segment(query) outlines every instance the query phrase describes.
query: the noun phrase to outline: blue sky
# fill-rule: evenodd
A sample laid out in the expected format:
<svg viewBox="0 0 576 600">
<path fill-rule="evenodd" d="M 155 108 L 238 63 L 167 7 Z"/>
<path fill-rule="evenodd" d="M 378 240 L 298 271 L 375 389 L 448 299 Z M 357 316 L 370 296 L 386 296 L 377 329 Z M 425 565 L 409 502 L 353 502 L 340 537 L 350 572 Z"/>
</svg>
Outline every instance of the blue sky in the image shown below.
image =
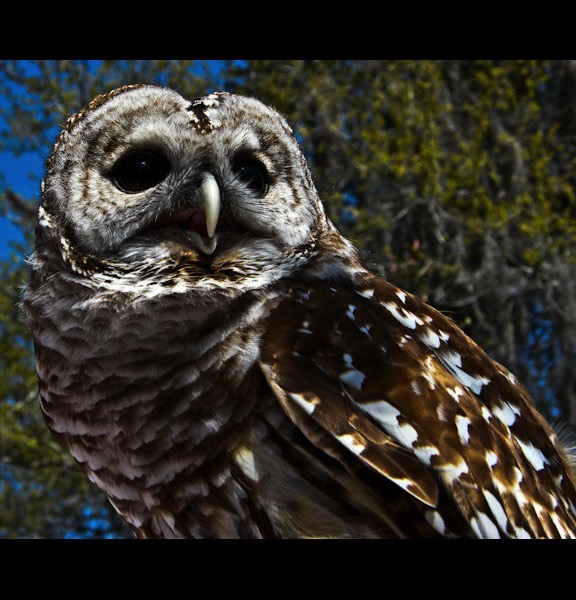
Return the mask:
<svg viewBox="0 0 576 600">
<path fill-rule="evenodd" d="M 35 153 L 24 153 L 16 157 L 13 152 L 3 149 L 0 153 L 0 189 L 9 188 L 27 199 L 39 198 L 39 190 L 43 167 L 43 160 Z M 5 260 L 13 251 L 10 245 L 11 241 L 21 242 L 23 238 L 20 228 L 16 226 L 7 218 L 0 216 L 0 261 Z M 0 128 L 4 131 L 8 130 L 8 126 L 3 117 L 3 112 L 7 107 L 6 98 L 1 94 L 0 99 Z"/>
<path fill-rule="evenodd" d="M 43 162 L 37 154 L 25 153 L 17 157 L 10 151 L 3 150 L 0 154 L 0 189 L 9 188 L 26 198 L 39 198 L 39 191 L 40 179 L 42 174 Z M 12 251 L 10 241 L 22 242 L 22 236 L 20 228 L 16 226 L 7 218 L 0 216 L 0 261 L 6 259 Z M 2 115 L 8 106 L 4 96 L 0 94 L 0 129 L 4 131 L 8 130 L 8 126 Z M 31 179 L 31 175 L 36 176 Z"/>
<path fill-rule="evenodd" d="M 0 152 L 0 173 L 7 187 L 20 194 L 25 198 L 39 198 L 40 181 L 43 170 L 43 160 L 35 154 L 28 153 L 16 158 L 9 152 Z M 0 216 L 0 260 L 6 259 L 12 250 L 10 246 L 10 241 L 22 241 L 21 229 L 12 224 L 9 219 Z"/>
</svg>

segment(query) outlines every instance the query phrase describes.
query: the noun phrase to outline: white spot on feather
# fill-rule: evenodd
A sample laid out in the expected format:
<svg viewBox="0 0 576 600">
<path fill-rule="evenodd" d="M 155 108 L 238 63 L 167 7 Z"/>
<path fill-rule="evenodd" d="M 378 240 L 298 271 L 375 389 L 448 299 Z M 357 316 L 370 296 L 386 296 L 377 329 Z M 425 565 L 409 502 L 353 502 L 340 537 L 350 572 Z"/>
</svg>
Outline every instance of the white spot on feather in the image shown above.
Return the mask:
<svg viewBox="0 0 576 600">
<path fill-rule="evenodd" d="M 442 478 L 447 484 L 447 485 L 451 485 L 454 481 L 460 478 L 462 474 L 469 472 L 468 466 L 464 460 L 460 458 L 460 461 L 456 464 L 447 463 L 437 468 Z"/>
<path fill-rule="evenodd" d="M 409 424 L 405 423 L 398 427 L 398 436 L 401 442 L 407 447 L 412 448 L 414 444 L 418 438 L 418 434 L 415 428 Z"/>
<path fill-rule="evenodd" d="M 515 376 L 510 372 L 506 370 L 500 370 L 500 373 L 507 378 L 512 385 L 516 385 L 517 384 L 517 380 Z"/>
<path fill-rule="evenodd" d="M 537 471 L 542 470 L 548 462 L 546 458 L 540 449 L 536 448 L 531 442 L 525 443 L 520 440 L 521 439 L 516 438 L 521 448 L 523 453 L 528 460 Z"/>
<path fill-rule="evenodd" d="M 553 511 L 550 516 L 556 527 L 562 539 L 574 539 L 575 535 L 571 531 L 566 529 L 564 523 L 558 514 Z"/>
<path fill-rule="evenodd" d="M 229 480 L 231 476 L 228 468 L 226 468 L 211 477 L 211 481 L 215 486 L 220 487 Z"/>
<path fill-rule="evenodd" d="M 289 393 L 290 398 L 301 408 L 308 414 L 311 415 L 314 411 L 316 407 L 316 403 L 307 399 L 301 394 L 293 393 Z"/>
<path fill-rule="evenodd" d="M 306 334 L 310 334 L 312 333 L 310 329 L 310 321 L 307 320 L 303 320 L 301 328 L 298 329 L 297 332 Z"/>
<path fill-rule="evenodd" d="M 419 337 L 429 348 L 440 348 L 440 336 L 435 332 L 429 329 L 424 332 L 425 333 Z"/>
<path fill-rule="evenodd" d="M 469 418 L 461 415 L 457 415 L 455 419 L 456 425 L 461 442 L 465 445 L 469 442 L 470 438 L 469 429 L 471 422 Z"/>
<path fill-rule="evenodd" d="M 367 289 L 363 290 L 357 291 L 358 294 L 366 298 L 372 298 L 374 294 L 374 289 Z"/>
<path fill-rule="evenodd" d="M 401 336 L 398 340 L 398 344 L 402 349 L 409 339 L 411 339 L 410 336 Z"/>
<path fill-rule="evenodd" d="M 382 400 L 360 405 L 363 411 L 367 413 L 382 425 L 387 431 L 390 427 L 397 428 L 398 426 L 398 421 L 397 417 L 401 414 L 396 408 L 384 400 Z"/>
<path fill-rule="evenodd" d="M 491 450 L 487 450 L 485 455 L 486 461 L 489 466 L 492 467 L 497 464 L 498 460 L 498 458 L 495 452 Z"/>
<path fill-rule="evenodd" d="M 421 333 L 420 338 L 424 344 L 431 348 L 440 348 L 440 339 L 439 335 L 434 332 L 434 331 L 430 329 L 426 329 L 425 331 Z"/>
<path fill-rule="evenodd" d="M 255 465 L 254 455 L 252 451 L 245 447 L 241 447 L 236 453 L 236 462 L 240 467 L 244 473 L 247 477 L 254 481 L 259 481 L 259 475 Z"/>
<path fill-rule="evenodd" d="M 483 512 L 479 512 L 471 519 L 470 523 L 475 533 L 479 538 L 486 539 L 500 539 L 500 534 L 494 522 Z"/>
<path fill-rule="evenodd" d="M 440 454 L 438 449 L 434 446 L 428 445 L 427 446 L 417 447 L 413 448 L 415 455 L 423 462 L 427 465 L 431 465 L 431 459 L 432 457 Z"/>
<path fill-rule="evenodd" d="M 483 386 L 490 384 L 490 379 L 485 377 L 479 376 L 471 376 L 463 372 L 458 375 L 459 380 L 474 393 L 477 395 L 479 395 Z"/>
<path fill-rule="evenodd" d="M 517 413 L 512 406 L 505 402 L 504 402 L 499 406 L 495 406 L 493 409 L 493 414 L 503 423 L 509 427 L 515 423 Z"/>
<path fill-rule="evenodd" d="M 51 218 L 46 212 L 43 206 L 40 206 L 38 210 L 37 217 L 38 226 L 48 228 L 53 228 L 53 223 Z"/>
<path fill-rule="evenodd" d="M 339 376 L 340 380 L 357 390 L 361 390 L 363 383 L 365 379 L 365 375 L 354 367 L 353 364 L 351 355 L 345 353 L 344 357 L 345 365 L 351 368 L 345 371 Z"/>
<path fill-rule="evenodd" d="M 357 390 L 361 390 L 365 378 L 364 374 L 359 371 L 354 369 L 343 372 L 339 377 L 340 380 L 349 386 Z"/>
<path fill-rule="evenodd" d="M 356 310 L 356 306 L 350 304 L 348 307 L 346 314 L 351 320 L 354 320 L 354 314 Z"/>
<path fill-rule="evenodd" d="M 360 455 L 363 451 L 366 446 L 356 439 L 356 437 L 350 434 L 345 434 L 343 435 L 337 436 L 337 439 L 346 447 L 356 455 Z"/>
<path fill-rule="evenodd" d="M 401 291 L 396 291 L 396 294 L 403 304 L 405 304 L 406 298 L 406 293 L 400 290 Z"/>
<path fill-rule="evenodd" d="M 389 475 L 386 477 L 395 483 L 399 486 L 399 487 L 412 494 L 413 492 L 409 490 L 409 487 L 414 487 L 414 482 L 412 479 L 406 478 L 396 478 Z"/>
<path fill-rule="evenodd" d="M 436 367 L 434 363 L 434 358 L 432 355 L 428 355 L 425 360 L 423 368 L 421 374 L 424 379 L 428 382 L 429 389 L 434 390 L 435 388 L 435 379 Z"/>
<path fill-rule="evenodd" d="M 515 538 L 520 539 L 532 539 L 532 538 L 528 531 L 527 532 L 524 528 L 518 527 L 519 528 L 515 528 Z"/>
<path fill-rule="evenodd" d="M 460 354 L 452 351 L 444 351 L 439 354 L 439 358 L 450 372 L 456 377 L 460 383 L 477 395 L 479 395 L 483 386 L 490 383 L 490 379 L 479 375 L 478 376 L 470 375 L 461 369 L 462 363 L 462 359 Z"/>
<path fill-rule="evenodd" d="M 384 400 L 359 405 L 361 409 L 381 424 L 385 431 L 405 447 L 412 448 L 418 438 L 418 434 L 416 430 L 413 426 L 407 423 L 400 425 L 398 419 L 401 414 L 401 412 Z M 424 455 L 427 451 L 422 449 Z"/>
<path fill-rule="evenodd" d="M 506 531 L 507 526 L 508 522 L 508 518 L 502 505 L 498 499 L 490 492 L 484 489 L 484 496 L 497 523 L 502 530 Z"/>
<path fill-rule="evenodd" d="M 426 510 L 425 515 L 426 521 L 438 532 L 442 535 L 445 535 L 446 529 L 444 521 L 441 515 L 436 511 L 430 510 Z"/>
<path fill-rule="evenodd" d="M 436 412 L 439 420 L 442 421 L 447 421 L 447 415 L 446 410 L 443 404 L 439 404 L 437 407 Z"/>
<path fill-rule="evenodd" d="M 446 388 L 447 393 L 458 403 L 460 402 L 459 398 L 463 395 L 464 392 L 460 386 L 455 386 L 454 389 L 448 388 Z"/>
<path fill-rule="evenodd" d="M 407 328 L 411 329 L 415 329 L 417 325 L 422 325 L 425 323 L 418 316 L 406 310 L 391 302 L 387 302 L 382 305 L 391 313 L 394 318 Z"/>
<path fill-rule="evenodd" d="M 439 356 L 442 362 L 446 365 L 452 367 L 456 367 L 461 368 L 461 356 L 459 353 L 448 350 L 444 350 L 446 351 L 441 352 Z"/>
</svg>

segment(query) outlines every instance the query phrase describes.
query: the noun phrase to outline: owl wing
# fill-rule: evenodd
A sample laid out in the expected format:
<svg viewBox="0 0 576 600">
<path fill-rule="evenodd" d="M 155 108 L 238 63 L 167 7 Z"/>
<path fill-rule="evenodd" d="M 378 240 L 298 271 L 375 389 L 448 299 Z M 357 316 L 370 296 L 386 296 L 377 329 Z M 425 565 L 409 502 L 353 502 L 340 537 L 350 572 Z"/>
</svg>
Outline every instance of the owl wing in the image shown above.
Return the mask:
<svg viewBox="0 0 576 600">
<path fill-rule="evenodd" d="M 534 409 L 527 392 L 509 371 L 491 359 L 448 318 L 416 298 L 375 277 L 356 288 L 296 284 L 267 320 L 260 363 L 268 383 L 288 416 L 312 443 L 334 456 L 333 444 L 354 464 L 359 462 L 386 480 L 398 486 L 424 507 L 422 513 L 433 527 L 443 535 L 461 535 L 447 524 L 459 522 L 465 524 L 464 534 L 479 537 L 576 537 L 576 494 L 567 463 L 557 445 L 553 431 Z"/>
</svg>

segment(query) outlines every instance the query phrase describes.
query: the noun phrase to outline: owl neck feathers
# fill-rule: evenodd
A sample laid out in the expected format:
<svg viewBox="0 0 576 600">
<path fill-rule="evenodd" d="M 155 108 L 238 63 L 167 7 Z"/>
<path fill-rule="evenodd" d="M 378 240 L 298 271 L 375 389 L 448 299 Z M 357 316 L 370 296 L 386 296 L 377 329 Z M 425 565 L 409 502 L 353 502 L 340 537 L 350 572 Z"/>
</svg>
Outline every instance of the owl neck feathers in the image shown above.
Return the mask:
<svg viewBox="0 0 576 600">
<path fill-rule="evenodd" d="M 240 446 L 248 432 L 263 377 L 256 365 L 260 350 L 261 323 L 279 301 L 285 287 L 295 278 L 330 280 L 351 279 L 362 270 L 352 247 L 331 227 L 308 247 L 294 252 L 292 270 L 269 285 L 231 295 L 215 288 L 208 299 L 197 301 L 191 293 L 150 293 L 147 298 L 133 290 L 124 292 L 107 287 L 110 265 L 95 270 L 85 257 L 81 263 L 64 235 L 53 235 L 32 258 L 33 276 L 24 300 L 29 325 L 35 335 L 41 404 L 50 428 L 62 440 L 93 481 L 109 495 L 113 503 L 136 528 L 140 528 L 156 506 L 166 485 L 182 486 L 181 496 L 187 502 L 206 488 L 200 475 L 196 475 L 197 466 L 230 451 L 231 438 Z M 212 476 L 217 480 L 222 474 L 215 471 Z M 164 445 L 155 444 L 162 437 Z"/>
<path fill-rule="evenodd" d="M 371 275 L 361 263 L 356 250 L 350 241 L 344 238 L 331 221 L 326 216 L 324 222 L 316 238 L 314 251 L 309 261 L 300 269 L 298 276 L 305 280 L 318 281 L 329 283 L 342 283 L 347 282 L 351 283 L 363 280 Z"/>
<path fill-rule="evenodd" d="M 222 460 L 218 458 L 228 452 L 231 440 L 241 443 L 257 398 L 262 376 L 254 367 L 258 354 L 258 325 L 273 298 L 249 292 L 221 306 L 192 309 L 185 299 L 172 295 L 126 306 L 122 311 L 118 302 L 91 302 L 92 291 L 77 274 L 57 270 L 44 277 L 35 276 L 31 284 L 34 300 L 25 297 L 29 323 L 35 335 L 41 404 L 49 426 L 87 473 L 89 478 L 109 495 L 112 502 L 135 528 L 142 528 L 149 519 L 163 521 L 155 512 L 168 488 L 172 497 L 177 496 L 174 515 L 184 511 L 197 495 L 203 499 L 207 484 L 205 478 L 220 479 Z M 214 465 L 214 472 L 209 466 L 196 473 L 200 464 Z M 35 259 L 37 266 L 43 257 L 39 255 Z"/>
</svg>

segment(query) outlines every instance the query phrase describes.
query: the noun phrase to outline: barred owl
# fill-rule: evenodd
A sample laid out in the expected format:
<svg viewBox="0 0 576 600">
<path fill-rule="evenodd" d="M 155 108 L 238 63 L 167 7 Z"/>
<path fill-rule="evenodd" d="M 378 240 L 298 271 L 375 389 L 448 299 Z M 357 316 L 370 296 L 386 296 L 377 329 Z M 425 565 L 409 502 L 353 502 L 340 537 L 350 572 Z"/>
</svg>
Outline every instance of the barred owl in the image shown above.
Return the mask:
<svg viewBox="0 0 576 600">
<path fill-rule="evenodd" d="M 445 315 L 363 268 L 355 250 L 327 218 L 303 156 L 288 124 L 276 111 L 251 98 L 218 92 L 192 102 L 171 90 L 153 86 L 127 86 L 98 97 L 65 124 L 48 161 L 38 215 L 36 249 L 31 258 L 32 275 L 22 303 L 35 340 L 40 405 L 49 427 L 140 538 L 418 538 L 451 537 L 512 538 L 576 536 L 575 481 L 569 454 L 514 375 L 492 360 Z"/>
</svg>

